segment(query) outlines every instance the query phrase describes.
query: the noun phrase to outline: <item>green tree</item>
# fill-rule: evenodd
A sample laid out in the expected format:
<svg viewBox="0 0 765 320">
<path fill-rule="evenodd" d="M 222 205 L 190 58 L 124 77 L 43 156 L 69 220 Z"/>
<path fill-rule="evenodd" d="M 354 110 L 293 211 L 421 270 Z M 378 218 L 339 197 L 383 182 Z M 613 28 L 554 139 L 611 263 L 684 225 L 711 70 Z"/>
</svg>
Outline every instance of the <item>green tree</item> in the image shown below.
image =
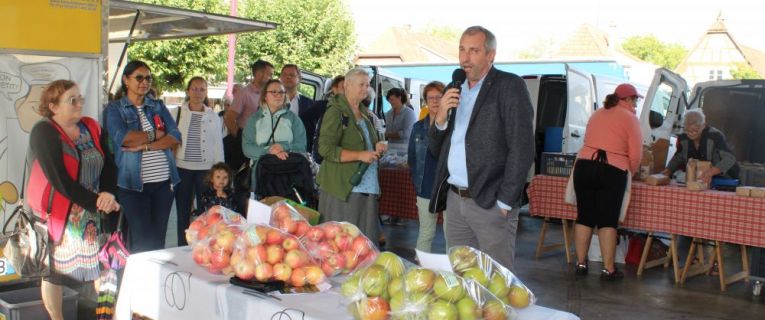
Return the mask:
<svg viewBox="0 0 765 320">
<path fill-rule="evenodd" d="M 730 71 L 733 79 L 762 79 L 762 76 L 756 71 L 748 64 L 744 63 L 737 63 Z"/>
<path fill-rule="evenodd" d="M 239 82 L 251 78 L 250 64 L 260 58 L 273 63 L 277 70 L 284 64 L 293 63 L 304 69 L 328 76 L 345 73 L 353 64 L 356 42 L 353 23 L 349 12 L 342 0 L 294 0 L 290 1 L 272 0 L 241 0 L 240 16 L 253 19 L 277 23 L 278 27 L 274 30 L 263 32 L 242 34 L 237 37 L 236 78 Z"/>
<path fill-rule="evenodd" d="M 684 59 L 687 54 L 687 50 L 683 46 L 674 43 L 666 44 L 661 41 L 653 35 L 635 36 L 627 38 L 622 45 L 626 51 L 640 59 L 670 69 L 674 69 Z"/>
<path fill-rule="evenodd" d="M 226 59 L 227 41 L 225 36 L 211 36 L 182 39 L 134 42 L 128 49 L 128 60 L 141 60 L 148 63 L 156 80 L 152 86 L 160 91 L 175 90 L 184 90 L 187 80 L 194 76 L 201 76 L 206 78 L 209 83 L 218 83 L 226 79 Z M 142 2 L 219 14 L 227 14 L 228 7 L 219 0 L 138 0 Z"/>
</svg>

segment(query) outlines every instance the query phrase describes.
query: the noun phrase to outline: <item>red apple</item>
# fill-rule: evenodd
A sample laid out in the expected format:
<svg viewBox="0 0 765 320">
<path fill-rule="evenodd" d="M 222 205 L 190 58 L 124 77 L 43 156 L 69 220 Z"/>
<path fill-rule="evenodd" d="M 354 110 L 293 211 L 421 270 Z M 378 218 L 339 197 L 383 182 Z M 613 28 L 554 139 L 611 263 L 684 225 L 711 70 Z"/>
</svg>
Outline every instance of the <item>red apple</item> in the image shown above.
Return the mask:
<svg viewBox="0 0 765 320">
<path fill-rule="evenodd" d="M 202 219 L 194 219 L 189 226 L 189 230 L 200 230 L 201 228 L 206 226 L 206 220 Z"/>
<path fill-rule="evenodd" d="M 235 271 L 233 266 L 231 265 L 229 265 L 220 270 L 220 273 L 228 277 L 232 277 L 235 276 Z"/>
<path fill-rule="evenodd" d="M 206 238 L 207 238 L 208 234 L 210 229 L 207 227 L 203 227 L 197 231 L 197 240 L 202 240 Z"/>
<path fill-rule="evenodd" d="M 360 303 L 359 308 L 360 308 L 359 312 L 361 319 L 366 320 L 384 320 L 388 319 L 390 308 L 389 304 L 384 298 L 380 297 L 375 297 L 373 298 L 369 298 L 363 299 Z"/>
<path fill-rule="evenodd" d="M 215 212 L 211 210 L 212 211 L 208 211 L 206 219 L 207 221 L 207 225 L 211 225 L 215 224 L 219 222 L 223 219 L 222 215 L 218 212 Z"/>
<path fill-rule="evenodd" d="M 308 239 L 315 242 L 321 241 L 324 237 L 325 233 L 323 228 L 319 226 L 315 226 L 313 227 L 312 227 L 308 230 L 307 235 Z"/>
<path fill-rule="evenodd" d="M 370 252 L 371 248 L 369 240 L 366 237 L 362 236 L 357 236 L 357 237 L 353 239 L 352 246 L 351 244 L 352 249 L 358 256 L 363 257 L 367 255 Z"/>
<path fill-rule="evenodd" d="M 222 269 L 230 265 L 230 254 L 222 250 L 219 250 L 212 253 L 210 260 L 210 263 L 213 268 L 218 269 Z"/>
<path fill-rule="evenodd" d="M 202 243 L 194 245 L 192 252 L 192 256 L 195 262 L 196 263 L 201 266 L 207 266 L 210 264 L 212 252 L 208 246 Z"/>
<path fill-rule="evenodd" d="M 346 263 L 344 255 L 340 253 L 336 253 L 327 258 L 326 261 L 335 271 L 345 268 Z"/>
<path fill-rule="evenodd" d="M 266 239 L 266 243 L 270 245 L 281 244 L 284 238 L 281 232 L 275 229 L 272 229 L 267 232 Z"/>
<path fill-rule="evenodd" d="M 328 239 L 334 239 L 337 235 L 337 234 L 341 232 L 341 228 L 339 224 L 335 223 L 330 223 L 326 225 L 325 224 L 324 229 L 325 237 Z"/>
<path fill-rule="evenodd" d="M 305 261 L 299 250 L 290 250 L 290 252 L 289 250 L 285 256 L 284 261 L 287 265 L 289 265 L 293 269 L 301 267 L 305 262 Z"/>
<path fill-rule="evenodd" d="M 235 234 L 228 230 L 223 230 L 216 235 L 216 245 L 222 249 L 229 252 L 233 251 L 234 243 L 237 238 Z"/>
<path fill-rule="evenodd" d="M 336 252 L 331 243 L 324 241 L 326 242 L 320 242 L 317 247 L 316 250 L 319 256 L 324 259 L 328 258 L 328 257 Z"/>
<path fill-rule="evenodd" d="M 306 275 L 306 274 L 303 268 L 292 268 L 292 273 L 289 280 L 290 284 L 295 287 L 301 287 L 305 285 L 307 280 Z"/>
<path fill-rule="evenodd" d="M 284 251 L 282 247 L 278 245 L 269 245 L 266 250 L 267 252 L 267 256 L 266 261 L 271 264 L 274 264 L 282 262 L 284 257 Z"/>
<path fill-rule="evenodd" d="M 259 281 L 264 282 L 271 280 L 273 276 L 273 269 L 272 265 L 269 264 L 264 262 L 264 263 L 255 264 L 255 279 Z"/>
<path fill-rule="evenodd" d="M 307 222 L 303 220 L 300 220 L 296 222 L 296 228 L 295 235 L 299 237 L 303 237 L 311 228 L 308 222 Z"/>
<path fill-rule="evenodd" d="M 255 245 L 247 248 L 246 253 L 246 257 L 248 261 L 255 264 L 267 261 L 267 251 L 265 245 Z"/>
<path fill-rule="evenodd" d="M 255 277 L 255 265 L 247 260 L 241 260 L 235 264 L 233 264 L 234 268 L 235 275 L 239 278 L 243 280 L 249 280 Z"/>
<path fill-rule="evenodd" d="M 303 268 L 305 272 L 307 282 L 312 285 L 316 285 L 325 281 L 326 277 L 325 273 L 321 269 L 321 268 L 315 265 L 310 265 Z"/>
<path fill-rule="evenodd" d="M 238 264 L 242 261 L 247 261 L 246 256 L 246 250 L 242 249 L 237 249 L 231 254 L 230 259 L 230 263 L 232 266 L 236 266 Z"/>
<path fill-rule="evenodd" d="M 285 237 L 281 245 L 287 251 L 297 249 L 299 246 L 299 240 L 290 234 L 289 236 Z"/>
<path fill-rule="evenodd" d="M 353 239 L 349 234 L 344 232 L 339 232 L 334 239 L 334 244 L 338 247 L 339 251 L 345 251 L 350 249 L 352 244 Z"/>
<path fill-rule="evenodd" d="M 323 271 L 325 275 L 330 277 L 335 275 L 336 271 L 328 262 L 324 261 L 321 265 L 321 270 Z"/>
<path fill-rule="evenodd" d="M 295 234 L 295 233 L 297 229 L 297 225 L 296 222 L 290 217 L 288 216 L 286 217 L 278 220 L 278 225 L 281 230 L 286 232 L 290 234 Z"/>
<path fill-rule="evenodd" d="M 359 257 L 355 252 L 351 251 L 345 251 L 344 250 L 343 255 L 345 259 L 345 264 L 344 268 L 346 272 L 350 272 L 354 270 L 358 264 L 359 260 Z"/>
<path fill-rule="evenodd" d="M 285 204 L 280 204 L 274 208 L 274 210 L 273 214 L 277 221 L 284 219 L 285 217 L 289 217 L 291 216 L 291 212 L 290 207 Z"/>
<path fill-rule="evenodd" d="M 276 263 L 278 264 L 274 264 L 273 270 L 275 279 L 278 280 L 286 282 L 290 279 L 292 272 L 292 268 L 291 268 L 287 265 L 283 263 Z"/>
</svg>

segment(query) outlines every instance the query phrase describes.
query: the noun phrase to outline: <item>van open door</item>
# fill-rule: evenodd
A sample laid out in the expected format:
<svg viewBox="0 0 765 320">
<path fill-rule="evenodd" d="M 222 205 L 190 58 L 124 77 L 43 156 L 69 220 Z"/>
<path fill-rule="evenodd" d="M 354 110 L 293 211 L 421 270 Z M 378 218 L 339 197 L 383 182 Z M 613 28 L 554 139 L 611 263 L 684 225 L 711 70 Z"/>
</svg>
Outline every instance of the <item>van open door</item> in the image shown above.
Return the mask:
<svg viewBox="0 0 765 320">
<path fill-rule="evenodd" d="M 667 160 L 673 156 L 676 148 L 674 135 L 680 130 L 678 122 L 686 108 L 688 90 L 686 81 L 679 75 L 664 68 L 656 69 L 654 78 L 645 98 L 640 115 L 640 122 L 644 145 L 653 146 L 654 166 L 655 171 L 663 169 Z"/>
<path fill-rule="evenodd" d="M 584 139 L 587 122 L 595 108 L 594 95 L 595 97 L 591 74 L 566 65 L 567 81 L 567 103 L 566 120 L 564 124 L 563 131 L 562 151 L 565 153 L 577 153 L 584 144 Z"/>
</svg>

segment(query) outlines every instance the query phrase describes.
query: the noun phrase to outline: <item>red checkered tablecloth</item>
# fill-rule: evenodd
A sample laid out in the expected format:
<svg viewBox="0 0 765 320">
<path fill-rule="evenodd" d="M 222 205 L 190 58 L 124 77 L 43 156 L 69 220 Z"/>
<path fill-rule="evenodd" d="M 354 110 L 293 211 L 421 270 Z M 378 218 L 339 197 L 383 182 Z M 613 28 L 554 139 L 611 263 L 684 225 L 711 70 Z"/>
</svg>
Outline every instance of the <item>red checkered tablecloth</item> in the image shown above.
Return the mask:
<svg viewBox="0 0 765 320">
<path fill-rule="evenodd" d="M 654 232 L 663 232 L 751 246 L 765 247 L 765 199 L 736 196 L 734 193 L 711 190 L 700 192 L 689 191 L 683 187 L 674 185 L 664 186 L 652 186 L 639 182 L 633 182 L 631 200 L 625 220 L 620 226 Z M 577 215 L 575 206 L 567 204 L 563 201 L 568 177 L 536 175 L 528 188 L 531 215 L 575 220 Z"/>
<path fill-rule="evenodd" d="M 379 170 L 381 193 L 379 204 L 379 213 L 397 217 L 412 219 L 418 219 L 418 214 L 416 204 L 416 194 L 409 169 L 407 168 L 395 167 L 397 168 L 382 168 Z"/>
</svg>

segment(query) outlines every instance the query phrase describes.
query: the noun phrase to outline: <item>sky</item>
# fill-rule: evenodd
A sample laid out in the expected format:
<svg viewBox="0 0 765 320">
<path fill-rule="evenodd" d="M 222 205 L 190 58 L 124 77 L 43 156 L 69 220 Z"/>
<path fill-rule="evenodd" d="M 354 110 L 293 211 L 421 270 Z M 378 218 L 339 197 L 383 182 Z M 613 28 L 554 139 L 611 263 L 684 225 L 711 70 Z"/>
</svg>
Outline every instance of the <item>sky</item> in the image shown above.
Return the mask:
<svg viewBox="0 0 765 320">
<path fill-rule="evenodd" d="M 744 45 L 765 51 L 765 1 L 739 0 L 645 0 L 637 1 L 615 0 L 508 0 L 504 1 L 470 0 L 466 1 L 396 0 L 377 1 L 363 0 L 346 0 L 356 23 L 356 29 L 360 46 L 364 47 L 390 26 L 410 25 L 414 30 L 421 30 L 428 26 L 449 26 L 461 31 L 472 25 L 481 25 L 494 32 L 498 40 L 498 58 L 511 56 L 515 53 L 531 46 L 539 39 L 550 39 L 558 43 L 566 38 L 583 23 L 589 23 L 610 34 L 623 38 L 635 35 L 654 35 L 664 42 L 678 43 L 690 50 L 721 13 L 726 25 L 736 41 Z"/>
</svg>

